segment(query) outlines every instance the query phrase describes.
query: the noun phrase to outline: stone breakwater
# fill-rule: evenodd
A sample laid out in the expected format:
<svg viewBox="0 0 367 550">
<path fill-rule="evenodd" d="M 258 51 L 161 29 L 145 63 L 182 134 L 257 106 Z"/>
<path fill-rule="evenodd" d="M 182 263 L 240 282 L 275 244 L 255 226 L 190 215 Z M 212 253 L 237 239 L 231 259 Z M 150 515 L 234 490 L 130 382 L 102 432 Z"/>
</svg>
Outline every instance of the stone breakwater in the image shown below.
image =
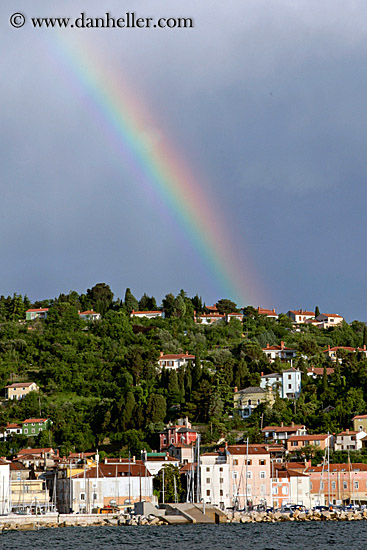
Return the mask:
<svg viewBox="0 0 367 550">
<path fill-rule="evenodd" d="M 228 515 L 227 523 L 251 523 L 274 522 L 284 522 L 291 521 L 295 522 L 318 521 L 344 521 L 367 520 L 367 510 L 359 511 L 334 511 L 314 511 L 304 512 L 296 511 L 292 514 L 279 512 L 254 512 L 246 514 L 238 512 Z"/>
<path fill-rule="evenodd" d="M 28 530 L 37 530 L 45 528 L 67 527 L 114 526 L 167 525 L 189 523 L 204 523 L 206 522 L 184 521 L 183 516 L 169 517 L 161 516 L 125 515 L 107 514 L 103 515 L 89 514 L 81 515 L 23 516 L 12 515 L 0 517 L 0 532 L 15 530 L 23 531 Z M 220 523 L 264 523 L 287 522 L 332 521 L 348 521 L 367 520 L 367 510 L 361 511 L 325 511 L 321 512 L 317 511 L 302 512 L 296 511 L 292 514 L 277 512 L 253 512 L 249 513 L 237 512 L 227 514 L 227 519 Z"/>
</svg>

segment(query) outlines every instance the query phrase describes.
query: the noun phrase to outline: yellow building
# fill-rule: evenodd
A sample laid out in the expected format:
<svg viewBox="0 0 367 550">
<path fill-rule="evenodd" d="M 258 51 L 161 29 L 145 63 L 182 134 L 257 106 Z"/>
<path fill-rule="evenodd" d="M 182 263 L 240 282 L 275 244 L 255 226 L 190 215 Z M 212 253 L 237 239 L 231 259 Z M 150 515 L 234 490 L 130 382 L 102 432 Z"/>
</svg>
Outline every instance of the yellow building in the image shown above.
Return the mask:
<svg viewBox="0 0 367 550">
<path fill-rule="evenodd" d="M 353 430 L 356 432 L 362 431 L 367 433 L 367 415 L 357 415 L 352 419 L 353 421 Z"/>
<path fill-rule="evenodd" d="M 5 398 L 9 400 L 20 400 L 24 398 L 28 394 L 32 391 L 39 391 L 39 387 L 33 382 L 22 382 L 18 383 L 14 383 L 5 387 Z"/>
<path fill-rule="evenodd" d="M 270 388 L 263 389 L 259 387 L 249 387 L 239 391 L 235 386 L 234 399 L 234 410 L 239 413 L 242 418 L 248 418 L 256 407 L 263 403 L 272 406 L 275 400 L 273 394 L 272 389 Z"/>
</svg>

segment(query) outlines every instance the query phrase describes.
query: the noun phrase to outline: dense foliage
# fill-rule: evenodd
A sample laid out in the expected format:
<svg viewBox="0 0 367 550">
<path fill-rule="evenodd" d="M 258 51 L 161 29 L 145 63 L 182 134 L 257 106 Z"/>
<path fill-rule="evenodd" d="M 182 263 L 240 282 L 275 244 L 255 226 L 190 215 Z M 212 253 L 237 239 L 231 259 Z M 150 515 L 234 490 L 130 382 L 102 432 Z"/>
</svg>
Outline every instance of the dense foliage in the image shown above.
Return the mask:
<svg viewBox="0 0 367 550">
<path fill-rule="evenodd" d="M 156 299 L 145 294 L 138 301 L 128 288 L 123 299 L 115 299 L 108 285 L 100 282 L 81 296 L 75 290 L 56 298 L 31 304 L 26 296 L 0 297 L 0 392 L 9 383 L 21 381 L 34 381 L 40 386 L 40 393 L 32 393 L 19 402 L 4 402 L 0 410 L 0 425 L 33 417 L 49 417 L 53 420 L 52 430 L 40 434 L 35 442 L 27 438 L 27 443 L 58 446 L 64 452 L 111 445 L 123 455 L 130 449 L 135 455 L 143 448 L 158 448 L 156 434 L 167 422 L 187 415 L 193 424 L 201 424 L 204 444 L 214 443 L 226 437 L 231 442 L 244 436 L 255 442 L 261 441 L 260 426 L 293 422 L 307 425 L 311 433 L 335 432 L 350 426 L 352 415 L 367 412 L 367 361 L 364 355 L 340 350 L 334 374 L 314 380 L 306 375 L 308 366 L 323 367 L 330 364 L 322 351 L 329 346 L 361 346 L 367 342 L 366 324 L 356 321 L 326 330 L 321 330 L 310 325 L 304 326 L 301 332 L 294 331 L 288 316 L 280 315 L 278 322 L 258 314 L 253 307 L 246 307 L 244 323 L 236 319 L 207 326 L 194 323 L 194 311 L 202 312 L 206 309 L 200 297 L 188 298 L 183 290 L 176 296 L 168 293 L 163 300 L 166 319 L 130 318 L 132 309 L 157 309 Z M 261 349 L 268 344 L 278 344 L 282 341 L 299 352 L 293 365 L 303 372 L 302 393 L 297 401 L 277 398 L 272 408 L 261 405 L 246 422 L 233 415 L 233 393 L 236 386 L 240 389 L 260 384 L 260 373 L 278 372 L 290 366 L 277 361 L 271 365 Z M 158 371 L 158 360 L 161 350 L 165 353 L 189 353 L 195 355 L 196 361 L 177 371 Z M 25 321 L 25 311 L 30 307 L 50 307 L 46 320 Z M 24 445 L 26 437 L 17 436 L 0 445 L 0 454 L 9 454 Z M 90 322 L 80 319 L 78 311 L 93 309 L 103 314 L 100 321 Z M 218 309 L 226 313 L 236 311 L 237 306 L 228 299 L 218 300 Z"/>
</svg>

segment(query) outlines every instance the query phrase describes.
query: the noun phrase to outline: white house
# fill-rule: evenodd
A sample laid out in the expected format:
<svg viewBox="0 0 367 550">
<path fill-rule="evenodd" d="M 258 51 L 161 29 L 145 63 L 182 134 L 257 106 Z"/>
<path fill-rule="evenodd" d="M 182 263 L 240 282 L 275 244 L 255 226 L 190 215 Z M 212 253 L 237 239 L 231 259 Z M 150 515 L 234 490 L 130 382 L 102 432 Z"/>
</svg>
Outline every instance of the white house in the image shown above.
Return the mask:
<svg viewBox="0 0 367 550">
<path fill-rule="evenodd" d="M 348 429 L 336 435 L 335 448 L 336 451 L 341 450 L 341 451 L 348 450 L 358 450 L 362 449 L 362 439 L 367 436 L 366 432 L 362 430 L 358 431 L 352 431 Z"/>
<path fill-rule="evenodd" d="M 163 352 L 160 352 L 160 356 L 158 362 L 160 369 L 164 369 L 163 368 L 171 370 L 176 370 L 183 366 L 188 364 L 189 361 L 194 361 L 196 356 L 188 354 L 187 350 L 185 354 L 163 354 Z"/>
<path fill-rule="evenodd" d="M 299 324 L 300 323 L 305 323 L 306 320 L 313 319 L 315 318 L 315 313 L 311 311 L 308 311 L 301 309 L 297 310 L 290 310 L 287 312 L 287 316 L 295 323 Z"/>
<path fill-rule="evenodd" d="M 93 309 L 82 312 L 78 312 L 80 318 L 89 321 L 96 321 L 101 319 L 101 314 L 96 312 L 95 312 Z"/>
<path fill-rule="evenodd" d="M 257 311 L 258 315 L 262 315 L 267 317 L 269 318 L 278 319 L 279 316 L 278 315 L 275 310 L 276 309 L 272 309 L 272 310 L 259 307 L 258 307 L 256 311 Z"/>
<path fill-rule="evenodd" d="M 178 459 L 171 456 L 167 452 L 159 453 L 148 453 L 145 451 L 141 451 L 141 458 L 145 466 L 151 475 L 154 476 L 158 474 L 162 468 L 168 465 L 179 467 L 180 463 Z"/>
<path fill-rule="evenodd" d="M 8 436 L 15 434 L 21 435 L 22 433 L 22 424 L 10 423 L 9 423 L 5 426 L 0 428 L 0 440 L 6 441 Z"/>
<path fill-rule="evenodd" d="M 293 399 L 298 397 L 301 392 L 301 371 L 291 368 L 278 373 L 273 373 L 261 376 L 260 387 L 264 389 L 268 387 L 272 388 L 274 392 L 278 391 L 280 397 Z"/>
<path fill-rule="evenodd" d="M 227 322 L 230 322 L 231 319 L 236 319 L 242 322 L 243 321 L 244 315 L 241 313 L 230 313 L 226 315 L 226 318 Z"/>
<path fill-rule="evenodd" d="M 137 318 L 146 318 L 150 319 L 157 318 L 163 318 L 165 317 L 164 312 L 159 310 L 145 311 L 136 311 L 132 310 L 130 317 Z"/>
<path fill-rule="evenodd" d="M 230 491 L 231 482 L 229 461 L 226 453 L 214 452 L 209 452 L 201 455 L 200 460 L 200 465 L 201 495 L 205 502 L 219 507 L 223 510 L 233 505 Z"/>
<path fill-rule="evenodd" d="M 196 314 L 196 312 L 194 312 L 194 322 L 209 325 L 215 323 L 219 321 L 225 321 L 227 317 L 223 314 L 216 313 L 210 314 L 212 313 L 206 314 Z"/>
<path fill-rule="evenodd" d="M 343 323 L 344 319 L 342 316 L 335 314 L 326 314 L 322 313 L 316 317 L 316 319 L 320 324 L 320 328 L 322 328 L 326 329 L 330 327 L 336 326 Z"/>
<path fill-rule="evenodd" d="M 284 341 L 281 341 L 281 345 L 271 345 L 267 344 L 267 347 L 262 349 L 263 352 L 272 363 L 278 357 L 282 362 L 291 361 L 295 358 L 297 354 L 297 350 L 292 348 L 285 347 Z"/>
</svg>

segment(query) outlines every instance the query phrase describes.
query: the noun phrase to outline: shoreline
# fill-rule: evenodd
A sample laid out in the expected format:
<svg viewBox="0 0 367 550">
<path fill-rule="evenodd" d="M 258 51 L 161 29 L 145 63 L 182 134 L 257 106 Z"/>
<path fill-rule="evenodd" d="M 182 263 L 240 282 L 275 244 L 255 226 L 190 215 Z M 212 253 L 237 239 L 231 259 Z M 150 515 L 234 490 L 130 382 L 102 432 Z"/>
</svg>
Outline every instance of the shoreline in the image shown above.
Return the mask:
<svg viewBox="0 0 367 550">
<path fill-rule="evenodd" d="M 135 515 L 127 516 L 110 513 L 101 515 L 91 514 L 67 514 L 32 516 L 19 516 L 15 515 L 0 516 L 0 529 L 2 533 L 8 531 L 20 531 L 37 530 L 45 528 L 72 527 L 109 526 L 140 526 L 145 525 L 149 526 L 166 525 L 200 525 L 209 523 L 215 526 L 215 522 L 182 521 L 182 516 L 165 518 L 165 516 L 139 516 Z M 279 512 L 270 513 L 262 512 L 243 513 L 237 512 L 228 514 L 225 520 L 219 524 L 239 524 L 292 522 L 301 523 L 305 522 L 344 521 L 358 521 L 367 520 L 367 510 L 362 511 L 340 512 L 329 511 L 304 513 L 296 511 L 293 515 Z"/>
</svg>

